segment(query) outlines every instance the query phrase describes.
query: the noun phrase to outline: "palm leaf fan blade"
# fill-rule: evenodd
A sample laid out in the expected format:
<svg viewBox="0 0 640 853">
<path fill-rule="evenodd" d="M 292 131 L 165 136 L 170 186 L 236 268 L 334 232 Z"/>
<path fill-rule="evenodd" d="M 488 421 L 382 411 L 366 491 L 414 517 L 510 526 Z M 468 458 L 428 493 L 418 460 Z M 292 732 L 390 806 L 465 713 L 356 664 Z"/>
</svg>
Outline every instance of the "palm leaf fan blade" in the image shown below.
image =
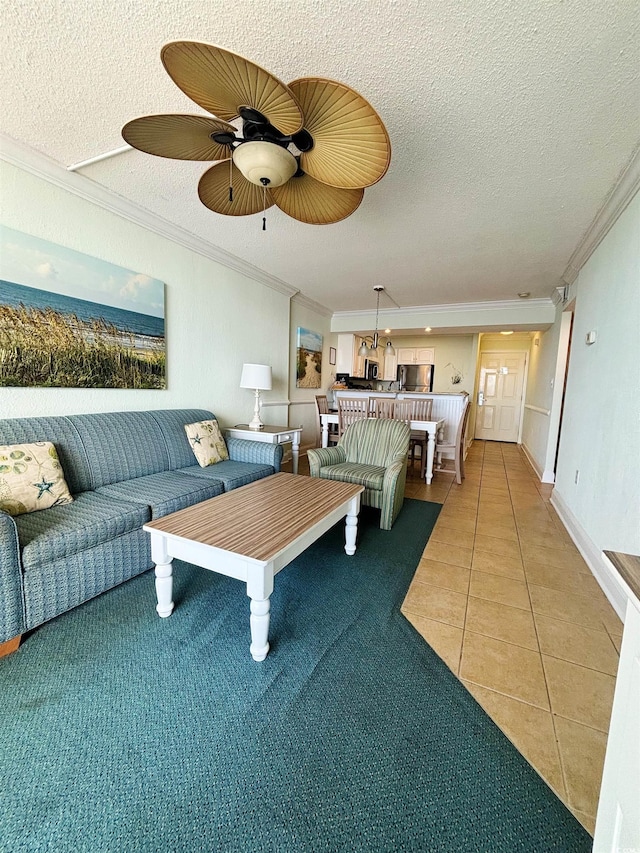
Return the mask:
<svg viewBox="0 0 640 853">
<path fill-rule="evenodd" d="M 198 185 L 198 194 L 201 201 L 204 205 L 213 211 L 224 215 L 239 216 L 257 213 L 273 205 L 273 199 L 269 190 L 265 192 L 263 188 L 247 181 L 235 165 L 231 164 L 233 188 L 233 201 L 229 200 L 230 170 L 229 162 L 217 163 L 202 175 Z"/>
<path fill-rule="evenodd" d="M 385 126 L 375 110 L 359 93 L 344 84 L 320 78 L 301 78 L 290 83 L 289 87 L 302 108 L 305 117 L 304 128 L 313 136 L 314 146 L 310 151 L 302 153 L 300 163 L 302 169 L 317 180 L 331 186 L 345 188 L 361 188 L 369 186 L 380 180 L 387 171 L 391 156 L 391 146 Z"/>
<path fill-rule="evenodd" d="M 175 115 L 152 115 L 135 119 L 127 123 L 122 130 L 122 136 L 129 145 L 146 153 L 168 158 L 199 161 L 228 159 L 231 153 L 230 148 L 211 139 L 211 134 L 217 132 L 235 132 L 235 127 L 223 121 L 203 116 L 173 114 Z"/>
<path fill-rule="evenodd" d="M 168 74 L 180 89 L 199 106 L 221 119 L 230 120 L 239 115 L 239 107 L 248 106 L 259 111 L 284 134 L 296 133 L 302 126 L 303 121 L 301 109 L 289 88 L 266 70 L 233 52 L 212 45 L 187 41 L 175 41 L 164 46 L 161 53 L 162 62 Z"/>
<path fill-rule="evenodd" d="M 309 175 L 304 174 L 290 179 L 287 183 L 270 191 L 277 206 L 291 217 L 308 224 L 331 224 L 346 218 L 358 208 L 364 195 L 364 189 L 344 189 L 332 187 L 317 181 Z"/>
</svg>

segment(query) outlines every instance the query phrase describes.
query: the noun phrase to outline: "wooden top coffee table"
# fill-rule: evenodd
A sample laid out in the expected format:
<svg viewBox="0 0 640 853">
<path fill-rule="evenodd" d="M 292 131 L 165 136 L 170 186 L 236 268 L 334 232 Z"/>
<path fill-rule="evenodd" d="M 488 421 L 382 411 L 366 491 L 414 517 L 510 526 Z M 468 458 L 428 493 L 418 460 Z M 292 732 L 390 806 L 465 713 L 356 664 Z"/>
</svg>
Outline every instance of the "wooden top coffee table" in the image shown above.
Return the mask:
<svg viewBox="0 0 640 853">
<path fill-rule="evenodd" d="M 145 524 L 143 529 L 150 533 L 152 558 L 155 564 L 157 611 L 161 617 L 168 617 L 173 612 L 172 587 L 172 559 L 176 558 L 245 582 L 250 602 L 251 654 L 255 661 L 263 661 L 269 650 L 268 636 L 270 605 L 269 598 L 274 588 L 274 576 L 342 518 L 346 516 L 345 551 L 350 555 L 355 554 L 357 523 L 362 486 L 283 473 L 279 473 Z"/>
</svg>

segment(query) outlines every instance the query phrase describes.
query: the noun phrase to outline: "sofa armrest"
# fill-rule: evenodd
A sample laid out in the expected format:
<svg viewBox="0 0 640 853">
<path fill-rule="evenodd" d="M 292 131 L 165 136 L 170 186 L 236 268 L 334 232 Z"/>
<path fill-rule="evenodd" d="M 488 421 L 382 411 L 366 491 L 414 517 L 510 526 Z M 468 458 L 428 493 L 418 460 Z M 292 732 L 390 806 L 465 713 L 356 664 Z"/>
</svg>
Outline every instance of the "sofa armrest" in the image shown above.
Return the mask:
<svg viewBox="0 0 640 853">
<path fill-rule="evenodd" d="M 346 461 L 346 454 L 344 448 L 340 446 L 335 447 L 308 449 L 307 455 L 311 477 L 320 477 L 320 469 L 328 465 L 339 464 Z"/>
<path fill-rule="evenodd" d="M 283 454 L 283 446 L 266 442 L 254 441 L 246 439 L 232 438 L 227 438 L 226 442 L 230 460 L 238 462 L 245 462 L 269 465 L 273 466 L 276 472 L 280 471 Z"/>
<path fill-rule="evenodd" d="M 16 525 L 12 517 L 0 510 L 0 644 L 22 634 L 26 630 L 19 544 Z"/>
</svg>

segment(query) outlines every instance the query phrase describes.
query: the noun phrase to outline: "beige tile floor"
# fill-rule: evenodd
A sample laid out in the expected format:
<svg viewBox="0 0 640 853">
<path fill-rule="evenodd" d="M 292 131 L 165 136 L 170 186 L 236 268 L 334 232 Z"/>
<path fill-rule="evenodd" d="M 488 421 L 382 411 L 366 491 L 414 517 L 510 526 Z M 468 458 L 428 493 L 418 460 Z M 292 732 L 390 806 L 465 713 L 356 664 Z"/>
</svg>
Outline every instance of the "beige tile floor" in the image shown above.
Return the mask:
<svg viewBox="0 0 640 853">
<path fill-rule="evenodd" d="M 437 474 L 429 487 L 410 474 L 406 496 L 444 503 L 403 605 L 404 614 L 586 829 L 593 833 L 623 626 L 594 579 L 549 502 L 552 487 L 540 483 L 517 444 L 474 441 L 467 459 L 465 480 L 458 486 L 451 475 Z"/>
<path fill-rule="evenodd" d="M 466 460 L 466 478 L 460 486 L 449 474 L 437 473 L 430 487 L 419 479 L 419 464 L 409 471 L 406 496 L 444 504 L 404 602 L 401 610 L 505 734 L 589 832 L 593 832 L 623 626 L 594 579 L 549 502 L 552 487 L 541 483 L 516 444 L 474 441 Z M 305 458 L 301 458 L 300 473 L 309 473 Z"/>
</svg>

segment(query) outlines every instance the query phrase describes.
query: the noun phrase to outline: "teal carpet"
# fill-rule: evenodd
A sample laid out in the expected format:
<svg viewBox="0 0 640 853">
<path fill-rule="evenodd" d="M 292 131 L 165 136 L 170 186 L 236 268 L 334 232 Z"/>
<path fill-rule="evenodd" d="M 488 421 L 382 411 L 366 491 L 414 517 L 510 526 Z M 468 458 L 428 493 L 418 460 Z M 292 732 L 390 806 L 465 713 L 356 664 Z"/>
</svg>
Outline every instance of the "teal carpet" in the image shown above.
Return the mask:
<svg viewBox="0 0 640 853">
<path fill-rule="evenodd" d="M 398 611 L 440 507 L 408 499 L 391 533 L 378 530 L 376 511 L 362 510 L 356 555 L 345 556 L 342 524 L 334 528 L 278 576 L 272 598 L 271 651 L 264 663 L 255 663 L 249 656 L 248 600 L 240 583 L 185 564 L 176 564 L 175 613 L 166 621 L 156 617 L 152 572 L 135 579 L 36 630 L 16 654 L 0 662 L 1 747 L 0 851 L 88 851 L 218 851 L 316 853 L 339 851 L 535 853 L 590 850 L 590 838 Z"/>
</svg>

